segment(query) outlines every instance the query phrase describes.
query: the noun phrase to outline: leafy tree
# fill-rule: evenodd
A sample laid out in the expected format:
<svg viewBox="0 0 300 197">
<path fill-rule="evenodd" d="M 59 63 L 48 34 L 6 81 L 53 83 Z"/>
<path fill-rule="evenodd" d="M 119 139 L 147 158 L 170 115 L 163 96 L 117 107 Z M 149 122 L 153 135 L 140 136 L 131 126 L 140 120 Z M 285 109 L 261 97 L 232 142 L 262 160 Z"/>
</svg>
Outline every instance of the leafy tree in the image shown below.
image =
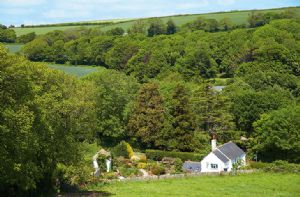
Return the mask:
<svg viewBox="0 0 300 197">
<path fill-rule="evenodd" d="M 127 76 L 123 73 L 118 72 L 113 70 L 107 70 L 95 73 L 85 78 L 87 79 L 95 84 L 96 88 L 95 96 L 94 96 L 96 103 L 95 108 L 97 119 L 97 137 L 99 142 L 110 146 L 116 144 L 121 140 L 127 137 L 129 135 L 125 132 L 127 121 L 127 117 L 125 116 L 128 104 L 134 100 L 137 91 L 139 86 L 137 82 L 134 78 Z"/>
<path fill-rule="evenodd" d="M 26 44 L 26 43 L 30 42 L 36 38 L 36 36 L 35 32 L 30 32 L 32 33 L 25 34 L 18 37 L 17 40 L 18 43 L 22 43 Z"/>
<path fill-rule="evenodd" d="M 160 135 L 164 125 L 165 114 L 165 110 L 163 104 L 163 100 L 160 94 L 158 89 L 158 85 L 154 83 L 149 83 L 143 85 L 140 89 L 138 95 L 136 103 L 134 107 L 133 114 L 130 116 L 127 129 L 132 136 L 136 137 L 137 141 L 145 147 L 150 148 L 157 147 L 156 141 L 160 139 Z"/>
<path fill-rule="evenodd" d="M 0 29 L 0 42 L 5 42 L 10 43 L 15 42 L 16 38 L 16 34 L 14 30 L 13 29 L 1 28 Z"/>
<path fill-rule="evenodd" d="M 220 20 L 219 23 L 219 29 L 222 30 L 227 31 L 233 29 L 234 25 L 234 24 L 230 18 L 224 18 Z"/>
<path fill-rule="evenodd" d="M 108 65 L 109 68 L 115 69 L 121 71 L 126 71 L 127 67 L 127 63 L 132 56 L 138 51 L 139 47 L 137 43 L 129 37 L 124 37 L 122 38 L 116 39 L 114 42 L 114 46 L 106 53 L 105 60 L 105 64 Z"/>
<path fill-rule="evenodd" d="M 23 46 L 23 47 L 21 50 L 21 51 L 24 55 L 26 57 L 30 60 L 35 61 L 42 61 L 49 60 L 51 59 L 49 53 L 50 55 L 50 48 L 47 42 L 44 40 L 40 38 L 41 39 L 36 39 L 30 42 Z"/>
<path fill-rule="evenodd" d="M 145 22 L 141 20 L 138 20 L 134 22 L 132 26 L 128 31 L 129 34 L 145 34 L 146 32 L 146 24 Z"/>
<path fill-rule="evenodd" d="M 80 141 L 88 139 L 92 134 L 94 130 L 93 105 L 93 101 L 89 99 L 91 90 L 88 84 L 81 86 L 79 81 L 72 77 L 65 75 L 61 72 L 52 70 L 43 65 L 29 62 L 22 58 L 10 55 L 5 51 L 3 47 L 0 47 L 0 76 L 1 80 L 0 119 L 0 156 L 2 160 L 0 167 L 0 188 L 1 194 L 7 196 L 11 195 L 20 196 L 37 196 L 40 194 L 45 194 L 52 188 L 54 181 L 54 174 L 58 164 L 61 163 L 67 165 L 77 162 L 80 157 L 78 146 Z"/>
<path fill-rule="evenodd" d="M 106 32 L 107 35 L 116 36 L 122 36 L 125 32 L 125 30 L 124 29 L 120 27 L 115 27 L 117 28 L 114 28 Z"/>
<path fill-rule="evenodd" d="M 156 35 L 165 34 L 166 32 L 166 26 L 161 19 L 157 18 L 159 19 L 155 19 L 150 22 L 150 27 L 148 29 L 148 36 L 151 37 L 155 36 Z"/>
<path fill-rule="evenodd" d="M 92 52 L 92 57 L 94 57 L 94 61 L 93 59 L 94 64 L 99 65 L 103 65 L 107 67 L 107 66 L 105 63 L 105 56 L 106 54 L 113 45 L 114 41 L 114 37 L 108 36 L 98 36 L 92 39 L 90 44 Z"/>
<path fill-rule="evenodd" d="M 177 32 L 177 28 L 173 20 L 170 19 L 169 21 L 168 19 L 167 26 L 166 34 L 170 35 L 176 33 Z"/>
<path fill-rule="evenodd" d="M 195 76 L 199 77 L 200 76 L 206 78 L 210 78 L 215 76 L 217 71 L 216 70 L 216 64 L 213 59 L 212 59 L 210 54 L 210 50 L 208 47 L 207 43 L 202 42 L 198 42 L 195 46 L 188 46 L 186 49 L 186 54 L 182 58 L 178 59 L 177 64 L 178 71 L 182 73 L 188 78 Z"/>
<path fill-rule="evenodd" d="M 300 160 L 299 133 L 300 135 L 300 107 L 292 105 L 285 108 L 266 114 L 262 115 L 260 119 L 254 123 L 254 127 L 255 143 L 254 149 L 258 154 L 259 159 L 263 161 L 288 160 L 288 161 L 298 163 Z"/>
<path fill-rule="evenodd" d="M 247 132 L 250 136 L 253 131 L 252 124 L 259 119 L 260 115 L 267 112 L 281 108 L 291 103 L 293 103 L 293 99 L 290 92 L 282 89 L 278 87 L 273 87 L 275 88 L 270 88 L 264 91 L 256 92 L 250 91 L 238 96 L 235 98 L 233 98 L 233 115 L 234 113 L 236 123 L 239 129 Z"/>
</svg>

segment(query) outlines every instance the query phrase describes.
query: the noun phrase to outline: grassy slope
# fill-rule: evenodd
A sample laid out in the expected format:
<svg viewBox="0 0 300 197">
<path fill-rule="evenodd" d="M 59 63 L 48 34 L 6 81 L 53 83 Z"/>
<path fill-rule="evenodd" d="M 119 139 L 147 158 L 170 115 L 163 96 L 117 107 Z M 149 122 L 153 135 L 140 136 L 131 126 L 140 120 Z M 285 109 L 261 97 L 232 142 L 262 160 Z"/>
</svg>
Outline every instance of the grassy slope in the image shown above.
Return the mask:
<svg viewBox="0 0 300 197">
<path fill-rule="evenodd" d="M 173 179 L 152 181 L 134 182 L 126 182 L 112 183 L 105 186 L 98 186 L 90 187 L 90 190 L 97 191 L 118 196 L 149 196 L 153 197 L 168 196 L 237 196 L 270 196 L 274 197 L 279 196 L 297 196 L 300 191 L 300 174 L 280 174 L 260 173 L 251 174 L 234 176 L 209 176 L 191 177 L 180 179 Z"/>
<path fill-rule="evenodd" d="M 185 15 L 179 16 L 159 17 L 161 18 L 165 21 L 169 20 L 171 17 L 177 25 L 181 25 L 194 20 L 200 16 L 207 18 L 215 19 L 219 20 L 226 17 L 230 18 L 231 20 L 237 24 L 243 24 L 247 22 L 248 15 L 252 12 L 250 11 L 232 11 L 234 12 L 214 13 L 203 14 Z M 50 27 L 18 28 L 14 28 L 18 36 L 24 34 L 29 33 L 34 31 L 38 34 L 44 34 L 51 31 L 56 30 L 64 30 L 72 28 L 81 27 L 79 26 L 58 26 L 54 27 Z M 127 30 L 129 28 L 130 28 L 134 21 L 131 21 L 125 22 L 121 20 L 111 20 L 115 22 L 115 24 L 111 25 L 100 25 L 102 24 L 87 26 L 88 27 L 99 27 L 103 30 L 105 31 L 115 27 L 121 27 Z M 280 9 L 263 10 L 259 10 L 259 12 L 282 12 L 282 11 L 287 8 L 278 8 Z M 299 14 L 300 16 L 300 7 L 296 7 L 298 8 L 295 8 Z M 143 19 L 143 20 L 147 21 L 148 19 L 147 18 Z M 96 21 L 90 21 L 93 22 L 98 22 Z"/>
</svg>

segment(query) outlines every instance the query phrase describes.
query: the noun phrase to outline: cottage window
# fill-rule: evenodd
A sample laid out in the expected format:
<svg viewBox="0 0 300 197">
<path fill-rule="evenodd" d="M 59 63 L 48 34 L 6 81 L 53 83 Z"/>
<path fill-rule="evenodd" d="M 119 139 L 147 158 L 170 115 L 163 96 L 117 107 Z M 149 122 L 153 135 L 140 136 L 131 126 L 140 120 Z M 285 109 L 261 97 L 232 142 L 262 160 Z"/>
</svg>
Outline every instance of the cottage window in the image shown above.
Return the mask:
<svg viewBox="0 0 300 197">
<path fill-rule="evenodd" d="M 211 164 L 211 168 L 213 169 L 217 169 L 218 168 L 218 164 Z"/>
</svg>

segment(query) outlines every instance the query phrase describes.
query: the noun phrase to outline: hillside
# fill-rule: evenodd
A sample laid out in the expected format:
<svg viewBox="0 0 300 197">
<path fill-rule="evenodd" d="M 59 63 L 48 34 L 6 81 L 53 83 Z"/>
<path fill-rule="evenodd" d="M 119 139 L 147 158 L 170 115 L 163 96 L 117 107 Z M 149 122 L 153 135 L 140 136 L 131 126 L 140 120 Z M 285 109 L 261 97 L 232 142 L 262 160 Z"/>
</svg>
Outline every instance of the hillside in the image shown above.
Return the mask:
<svg viewBox="0 0 300 197">
<path fill-rule="evenodd" d="M 81 27 L 85 26 L 92 27 L 100 27 L 104 31 L 109 30 L 116 27 L 120 27 L 126 30 L 128 30 L 137 19 L 122 19 L 124 20 L 118 19 L 120 20 L 109 20 L 78 22 L 70 23 L 69 22 L 67 26 L 65 23 L 57 24 L 49 24 L 49 26 L 45 27 L 38 26 L 34 27 L 14 28 L 16 32 L 17 36 L 18 36 L 32 32 L 34 32 L 37 34 L 44 34 L 51 31 L 56 30 L 64 30 L 68 29 Z M 214 19 L 219 20 L 225 18 L 229 18 L 238 25 L 246 23 L 249 15 L 253 10 L 246 10 L 242 11 L 237 11 L 223 12 L 213 13 L 197 14 L 177 15 L 171 16 L 159 17 L 165 22 L 171 19 L 175 22 L 175 24 L 179 26 L 192 21 L 201 16 L 208 19 Z M 281 12 L 289 8 L 277 8 L 279 9 L 256 10 L 254 11 L 263 13 L 272 12 Z M 298 15 L 300 16 L 300 7 L 295 7 Z M 143 18 L 143 20 L 147 21 L 152 18 Z M 80 25 L 80 22 L 84 24 L 89 23 L 89 25 Z"/>
</svg>

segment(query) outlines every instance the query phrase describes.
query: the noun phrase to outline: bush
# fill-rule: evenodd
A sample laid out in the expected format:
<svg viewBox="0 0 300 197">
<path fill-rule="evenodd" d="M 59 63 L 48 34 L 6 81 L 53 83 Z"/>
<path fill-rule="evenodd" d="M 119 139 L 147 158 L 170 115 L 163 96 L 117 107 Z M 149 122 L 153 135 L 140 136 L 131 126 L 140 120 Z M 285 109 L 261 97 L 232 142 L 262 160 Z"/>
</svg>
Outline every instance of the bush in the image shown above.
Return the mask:
<svg viewBox="0 0 300 197">
<path fill-rule="evenodd" d="M 133 150 L 131 146 L 126 142 L 125 141 L 121 141 L 118 145 L 113 148 L 112 153 L 113 155 L 117 157 L 122 156 L 126 158 L 131 158 L 133 155 Z"/>
<path fill-rule="evenodd" d="M 176 158 L 174 164 L 176 173 L 177 172 L 182 172 L 182 167 L 183 163 L 181 159 L 180 158 Z"/>
<path fill-rule="evenodd" d="M 102 176 L 103 179 L 107 179 L 110 180 L 118 178 L 118 177 L 115 172 L 109 172 L 107 173 L 103 173 Z"/>
<path fill-rule="evenodd" d="M 167 151 L 153 150 L 146 150 L 146 155 L 148 159 L 157 160 L 155 161 L 161 160 L 165 157 L 179 158 L 180 159 L 183 161 L 191 160 L 192 161 L 199 161 L 203 159 L 206 154 L 195 153 L 185 152 L 171 152 Z"/>
<path fill-rule="evenodd" d="M 130 177 L 134 176 L 141 175 L 141 171 L 140 173 L 139 169 L 133 167 L 129 168 L 125 167 L 122 167 L 118 168 L 119 171 L 122 176 L 126 177 Z"/>
<path fill-rule="evenodd" d="M 251 168 L 257 169 L 261 169 L 267 172 L 288 172 L 295 173 L 300 172 L 300 164 L 297 164 L 289 163 L 286 161 L 278 160 L 271 163 L 255 162 L 251 162 L 250 164 Z"/>
<path fill-rule="evenodd" d="M 135 161 L 146 162 L 147 160 L 146 154 L 142 153 L 135 152 L 131 158 L 131 160 Z"/>
<path fill-rule="evenodd" d="M 266 168 L 269 164 L 268 163 L 258 162 L 250 162 L 250 164 L 251 168 L 256 169 L 262 169 Z"/>
<path fill-rule="evenodd" d="M 153 173 L 151 174 L 157 175 L 161 175 L 165 173 L 165 169 L 163 165 L 162 164 L 154 163 L 149 163 L 147 167 L 148 171 L 150 171 Z"/>
<path fill-rule="evenodd" d="M 147 163 L 138 163 L 137 168 L 140 169 L 145 169 L 147 167 Z"/>
</svg>

